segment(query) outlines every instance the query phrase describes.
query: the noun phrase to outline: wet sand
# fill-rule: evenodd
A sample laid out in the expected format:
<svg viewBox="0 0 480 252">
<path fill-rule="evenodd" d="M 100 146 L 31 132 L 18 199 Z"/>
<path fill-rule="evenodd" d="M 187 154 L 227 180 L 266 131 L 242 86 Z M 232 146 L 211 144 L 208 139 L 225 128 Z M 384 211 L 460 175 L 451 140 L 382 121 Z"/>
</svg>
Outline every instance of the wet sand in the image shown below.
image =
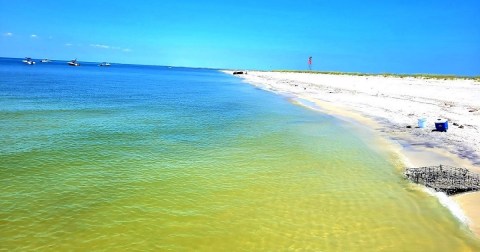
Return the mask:
<svg viewBox="0 0 480 252">
<path fill-rule="evenodd" d="M 477 193 L 467 193 L 458 195 L 453 197 L 459 204 L 462 208 L 464 212 L 469 219 L 470 223 L 469 224 L 470 229 L 478 236 L 480 236 L 480 216 L 479 212 L 480 208 L 480 193 L 476 192 Z"/>
</svg>

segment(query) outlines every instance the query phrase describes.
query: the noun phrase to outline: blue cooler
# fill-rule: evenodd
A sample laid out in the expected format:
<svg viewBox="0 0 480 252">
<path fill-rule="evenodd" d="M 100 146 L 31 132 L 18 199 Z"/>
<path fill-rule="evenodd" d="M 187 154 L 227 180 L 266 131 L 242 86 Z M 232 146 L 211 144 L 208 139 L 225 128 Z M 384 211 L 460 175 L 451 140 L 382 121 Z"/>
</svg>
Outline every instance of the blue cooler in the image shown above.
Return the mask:
<svg viewBox="0 0 480 252">
<path fill-rule="evenodd" d="M 442 119 L 438 119 L 435 123 L 435 127 L 437 131 L 446 132 L 448 129 L 448 120 Z"/>
<path fill-rule="evenodd" d="M 421 128 L 425 128 L 426 126 L 426 120 L 425 118 L 422 118 L 418 119 L 418 127 Z"/>
</svg>

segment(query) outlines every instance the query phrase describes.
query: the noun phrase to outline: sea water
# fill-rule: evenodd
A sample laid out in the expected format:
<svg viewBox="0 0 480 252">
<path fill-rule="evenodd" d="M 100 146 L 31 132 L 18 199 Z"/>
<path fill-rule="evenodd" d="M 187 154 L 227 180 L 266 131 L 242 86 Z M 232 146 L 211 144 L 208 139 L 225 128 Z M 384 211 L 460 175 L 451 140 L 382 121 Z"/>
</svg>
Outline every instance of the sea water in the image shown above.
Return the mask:
<svg viewBox="0 0 480 252">
<path fill-rule="evenodd" d="M 333 117 L 292 104 L 287 98 L 254 88 L 233 77 L 214 70 L 113 64 L 110 68 L 86 63 L 74 68 L 63 62 L 23 65 L 20 59 L 3 59 L 0 65 L 0 250 L 13 251 L 120 250 L 271 251 L 299 250 L 312 251 L 467 251 L 480 249 L 479 241 L 435 198 L 404 181 L 396 164 L 375 150 L 358 135 Z"/>
</svg>

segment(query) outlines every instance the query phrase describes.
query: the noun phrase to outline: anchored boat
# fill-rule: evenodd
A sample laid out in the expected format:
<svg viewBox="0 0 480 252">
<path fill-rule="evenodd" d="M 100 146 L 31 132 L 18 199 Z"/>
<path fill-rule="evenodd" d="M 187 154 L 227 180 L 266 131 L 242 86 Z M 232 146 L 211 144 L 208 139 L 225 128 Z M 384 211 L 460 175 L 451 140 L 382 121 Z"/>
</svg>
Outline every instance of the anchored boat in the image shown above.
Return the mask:
<svg viewBox="0 0 480 252">
<path fill-rule="evenodd" d="M 106 62 L 103 62 L 97 66 L 103 66 L 107 67 L 111 65 L 110 63 Z"/>
<path fill-rule="evenodd" d="M 33 65 L 35 64 L 35 60 L 34 62 L 31 58 L 27 57 L 23 60 L 22 61 L 22 62 L 28 65 Z"/>
<path fill-rule="evenodd" d="M 71 66 L 80 66 L 80 65 L 77 61 L 77 59 L 76 59 L 69 61 L 67 64 Z"/>
</svg>

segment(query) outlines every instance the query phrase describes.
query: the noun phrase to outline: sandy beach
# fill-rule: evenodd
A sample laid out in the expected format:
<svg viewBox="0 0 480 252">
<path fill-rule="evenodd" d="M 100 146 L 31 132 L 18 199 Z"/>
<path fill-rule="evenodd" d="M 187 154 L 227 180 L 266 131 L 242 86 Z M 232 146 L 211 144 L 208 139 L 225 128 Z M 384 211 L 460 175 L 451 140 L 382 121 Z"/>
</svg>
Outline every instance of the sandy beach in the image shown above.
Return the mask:
<svg viewBox="0 0 480 252">
<path fill-rule="evenodd" d="M 417 77 L 368 76 L 306 73 L 274 72 L 263 72 L 249 71 L 247 75 L 237 75 L 247 82 L 263 89 L 312 102 L 321 108 L 323 112 L 353 120 L 367 126 L 392 145 L 400 155 L 403 163 L 408 167 L 429 166 L 443 164 L 466 168 L 478 173 L 480 172 L 480 85 L 478 81 L 462 79 L 432 79 Z M 461 207 L 468 219 L 470 229 L 480 237 L 480 193 L 476 192 L 452 197 Z M 449 123 L 449 128 L 447 132 L 436 132 L 434 122 L 438 119 L 447 119 Z M 418 128 L 419 118 L 426 118 L 426 128 Z"/>
</svg>

